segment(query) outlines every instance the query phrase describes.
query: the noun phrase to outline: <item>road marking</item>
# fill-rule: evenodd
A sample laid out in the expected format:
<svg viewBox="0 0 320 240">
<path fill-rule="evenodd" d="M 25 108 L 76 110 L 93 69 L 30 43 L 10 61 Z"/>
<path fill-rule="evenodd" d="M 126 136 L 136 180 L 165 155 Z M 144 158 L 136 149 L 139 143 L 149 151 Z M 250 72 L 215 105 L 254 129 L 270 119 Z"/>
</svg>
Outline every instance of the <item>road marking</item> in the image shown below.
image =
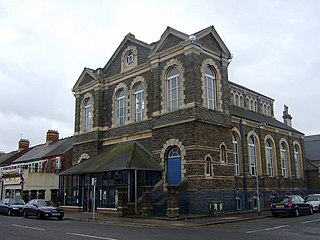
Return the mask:
<svg viewBox="0 0 320 240">
<path fill-rule="evenodd" d="M 289 227 L 289 225 L 279 225 L 281 226 L 277 226 L 275 227 L 262 229 L 254 230 L 246 232 L 248 234 L 259 232 L 274 230 L 282 228 Z"/>
<path fill-rule="evenodd" d="M 74 233 L 67 233 L 65 234 L 70 235 L 84 237 L 97 239 L 112 240 L 116 240 L 118 239 L 104 237 L 91 235 L 82 234 Z"/>
<path fill-rule="evenodd" d="M 21 225 L 19 225 L 13 224 L 14 227 L 18 227 L 28 229 L 37 230 L 41 231 L 45 231 L 45 229 L 32 227 Z"/>
<path fill-rule="evenodd" d="M 316 219 L 318 220 L 313 220 L 302 222 L 302 224 L 306 224 L 320 221 L 320 219 Z"/>
</svg>

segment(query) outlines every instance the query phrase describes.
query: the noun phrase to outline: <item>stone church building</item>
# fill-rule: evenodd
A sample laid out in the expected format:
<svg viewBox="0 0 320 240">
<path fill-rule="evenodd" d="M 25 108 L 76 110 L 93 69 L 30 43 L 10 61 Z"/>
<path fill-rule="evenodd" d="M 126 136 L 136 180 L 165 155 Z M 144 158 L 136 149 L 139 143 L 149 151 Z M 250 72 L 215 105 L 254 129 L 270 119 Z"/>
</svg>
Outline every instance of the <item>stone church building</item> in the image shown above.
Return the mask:
<svg viewBox="0 0 320 240">
<path fill-rule="evenodd" d="M 259 201 L 261 208 L 268 208 L 270 199 L 274 196 L 293 193 L 305 194 L 303 133 L 291 127 L 291 117 L 286 106 L 283 113 L 283 123 L 274 118 L 273 99 L 250 89 L 229 81 L 228 70 L 232 55 L 212 25 L 192 35 L 185 34 L 168 26 L 159 41 L 149 44 L 139 40 L 131 33 L 127 34 L 104 67 L 95 69 L 85 68 L 75 84 L 73 90 L 76 100 L 73 157 L 74 166 L 60 175 L 60 188 L 64 205 L 77 207 L 81 211 L 92 211 L 94 206 L 98 212 L 107 209 L 121 209 L 125 214 L 166 215 L 172 217 L 191 214 L 208 214 L 212 208 L 221 208 L 225 211 L 256 209 Z"/>
</svg>

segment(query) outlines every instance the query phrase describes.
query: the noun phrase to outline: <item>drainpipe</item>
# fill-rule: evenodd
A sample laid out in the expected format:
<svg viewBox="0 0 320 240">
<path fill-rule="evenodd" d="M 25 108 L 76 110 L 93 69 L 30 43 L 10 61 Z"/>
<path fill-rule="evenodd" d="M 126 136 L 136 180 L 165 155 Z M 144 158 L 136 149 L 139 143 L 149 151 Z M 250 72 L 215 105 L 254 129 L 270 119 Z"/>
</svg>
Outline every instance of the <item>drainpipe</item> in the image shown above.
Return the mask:
<svg viewBox="0 0 320 240">
<path fill-rule="evenodd" d="M 245 159 L 245 150 L 244 141 L 243 124 L 243 120 L 241 117 L 240 122 L 240 132 L 242 155 L 241 153 L 242 157 L 243 175 L 243 186 L 244 204 L 244 210 L 246 210 L 248 209 L 248 205 L 247 188 L 246 172 Z"/>
</svg>

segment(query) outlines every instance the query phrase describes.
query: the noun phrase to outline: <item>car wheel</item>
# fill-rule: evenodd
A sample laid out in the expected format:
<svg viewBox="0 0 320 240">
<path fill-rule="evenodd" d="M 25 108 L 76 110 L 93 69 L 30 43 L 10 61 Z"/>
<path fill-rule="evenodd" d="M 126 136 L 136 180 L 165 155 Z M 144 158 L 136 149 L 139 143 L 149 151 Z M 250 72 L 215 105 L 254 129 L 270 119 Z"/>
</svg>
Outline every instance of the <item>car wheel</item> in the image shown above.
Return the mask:
<svg viewBox="0 0 320 240">
<path fill-rule="evenodd" d="M 298 217 L 300 214 L 300 212 L 298 208 L 295 208 L 294 212 L 294 216 Z"/>
<path fill-rule="evenodd" d="M 25 218 L 29 217 L 28 216 L 26 209 L 24 212 L 23 210 L 23 217 Z"/>
<path fill-rule="evenodd" d="M 37 219 L 40 220 L 42 218 L 41 213 L 39 210 L 37 213 Z"/>
<path fill-rule="evenodd" d="M 8 209 L 7 215 L 9 216 L 12 215 L 11 209 Z"/>
<path fill-rule="evenodd" d="M 310 206 L 309 213 L 311 216 L 313 213 L 313 208 L 314 207 Z"/>
</svg>

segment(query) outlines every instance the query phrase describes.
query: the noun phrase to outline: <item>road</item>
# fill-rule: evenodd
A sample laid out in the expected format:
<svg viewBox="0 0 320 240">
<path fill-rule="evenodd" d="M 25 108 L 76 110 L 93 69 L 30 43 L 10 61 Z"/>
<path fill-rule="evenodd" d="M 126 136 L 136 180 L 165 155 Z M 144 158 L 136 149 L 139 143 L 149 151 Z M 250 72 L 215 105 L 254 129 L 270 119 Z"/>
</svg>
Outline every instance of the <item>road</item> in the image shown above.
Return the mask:
<svg viewBox="0 0 320 240">
<path fill-rule="evenodd" d="M 253 239 L 266 240 L 275 239 L 279 240 L 286 239 L 294 240 L 309 239 L 320 239 L 320 213 L 297 217 L 266 218 L 262 219 L 219 225 L 215 225 L 203 227 L 185 227 L 173 226 L 163 227 L 129 226 L 78 221 L 68 220 L 38 220 L 34 218 L 11 217 L 0 215 L 0 240 L 25 240 L 30 239 L 35 240 L 39 239 L 44 240 L 55 240 L 59 239 L 70 240 L 80 239 L 87 240 L 101 239 L 108 240 L 160 240 L 199 239 L 203 240 L 210 239 L 231 239 L 244 240 Z"/>
</svg>

